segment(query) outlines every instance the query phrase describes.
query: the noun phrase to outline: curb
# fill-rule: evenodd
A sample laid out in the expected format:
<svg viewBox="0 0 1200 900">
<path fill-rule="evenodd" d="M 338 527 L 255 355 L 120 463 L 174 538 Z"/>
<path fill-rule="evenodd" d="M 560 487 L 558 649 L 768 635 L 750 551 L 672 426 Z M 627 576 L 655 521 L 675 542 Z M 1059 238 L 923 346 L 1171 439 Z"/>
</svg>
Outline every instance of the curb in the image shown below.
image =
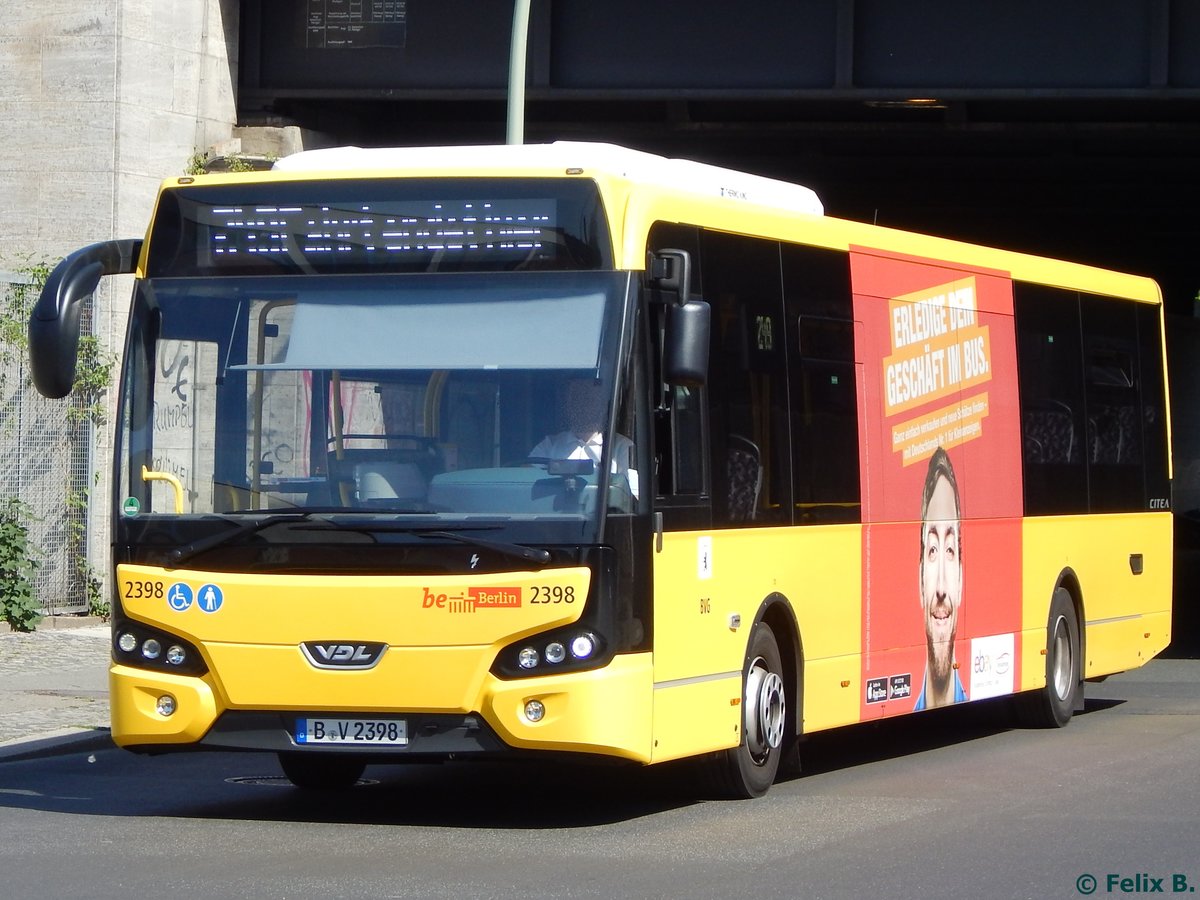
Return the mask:
<svg viewBox="0 0 1200 900">
<path fill-rule="evenodd" d="M 30 739 L 21 739 L 0 745 L 0 764 L 25 760 L 52 757 L 78 752 L 85 752 L 112 749 L 116 748 L 108 728 L 96 728 L 87 730 L 69 729 L 49 733 Z"/>
<path fill-rule="evenodd" d="M 109 619 L 98 616 L 45 616 L 38 624 L 32 633 L 39 631 L 52 631 L 104 625 L 108 624 Z M 0 621 L 0 634 L 15 633 L 7 622 Z"/>
</svg>

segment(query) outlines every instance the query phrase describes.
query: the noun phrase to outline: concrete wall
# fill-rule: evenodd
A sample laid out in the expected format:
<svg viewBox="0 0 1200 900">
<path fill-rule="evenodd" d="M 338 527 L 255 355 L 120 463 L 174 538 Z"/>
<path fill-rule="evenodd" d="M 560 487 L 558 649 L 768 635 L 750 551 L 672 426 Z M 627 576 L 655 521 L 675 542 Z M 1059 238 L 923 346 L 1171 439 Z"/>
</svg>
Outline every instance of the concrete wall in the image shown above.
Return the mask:
<svg viewBox="0 0 1200 900">
<path fill-rule="evenodd" d="M 144 234 L 160 180 L 183 173 L 192 154 L 230 139 L 236 119 L 235 102 L 238 36 L 238 0 L 44 0 L 29 4 L 7 3 L 0 19 L 0 195 L 0 269 L 15 270 L 29 260 L 55 261 L 80 245 Z M 92 458 L 102 477 L 94 489 L 89 524 L 91 560 L 95 571 L 107 575 L 108 523 L 112 419 L 110 390 L 110 423 L 96 437 Z M 111 279 L 96 295 L 95 330 L 109 352 L 119 353 L 127 318 L 131 278 Z M 14 439 L 0 433 L 0 442 Z"/>
<path fill-rule="evenodd" d="M 0 180 L 5 192 L 0 209 L 0 245 L 10 251 L 30 244 L 37 253 L 56 257 L 87 241 L 143 232 L 159 180 L 182 172 L 193 152 L 230 137 L 235 119 L 237 8 L 236 0 L 48 0 L 35 5 L 9 5 L 0 21 L 0 115 L 6 126 L 0 133 Z"/>
</svg>

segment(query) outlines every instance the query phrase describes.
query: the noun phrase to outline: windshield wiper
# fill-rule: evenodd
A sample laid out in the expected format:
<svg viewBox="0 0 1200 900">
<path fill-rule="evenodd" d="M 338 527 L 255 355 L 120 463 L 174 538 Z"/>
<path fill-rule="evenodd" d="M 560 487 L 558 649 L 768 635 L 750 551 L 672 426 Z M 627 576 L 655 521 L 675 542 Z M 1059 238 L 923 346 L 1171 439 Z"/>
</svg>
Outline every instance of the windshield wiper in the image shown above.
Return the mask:
<svg viewBox="0 0 1200 900">
<path fill-rule="evenodd" d="M 425 538 L 447 539 L 495 552 L 524 561 L 545 565 L 552 561 L 550 551 L 508 542 L 494 541 L 444 529 L 428 530 L 428 526 L 416 525 L 407 522 L 385 521 L 359 522 L 345 522 L 334 519 L 321 519 L 321 528 L 332 526 L 344 530 L 366 534 L 385 533 L 403 533 Z M 493 530 L 499 526 L 493 525 L 463 526 L 464 528 Z"/>
<path fill-rule="evenodd" d="M 172 567 L 177 567 L 187 561 L 203 553 L 229 543 L 242 536 L 259 532 L 274 525 L 286 522 L 299 522 L 312 521 L 313 511 L 272 514 L 265 518 L 242 522 L 221 517 L 225 521 L 235 524 L 233 529 L 172 549 L 167 555 Z"/>
<path fill-rule="evenodd" d="M 455 541 L 528 562 L 545 565 L 551 561 L 551 553 L 544 549 L 532 548 L 517 544 L 490 540 L 447 530 L 423 530 L 406 523 L 388 522 L 339 522 L 322 517 L 316 519 L 317 511 L 275 513 L 264 518 L 240 523 L 222 516 L 222 521 L 228 521 L 236 526 L 232 529 L 170 550 L 167 555 L 172 567 L 176 567 L 208 551 L 232 542 L 240 537 L 258 532 L 282 523 L 320 523 L 321 528 L 331 528 L 369 534 L 373 532 L 402 532 L 415 534 L 424 538 L 435 538 Z"/>
<path fill-rule="evenodd" d="M 490 540 L 457 532 L 437 530 L 439 531 L 422 531 L 416 532 L 421 538 L 437 538 L 455 541 L 487 550 L 494 551 L 524 561 L 532 562 L 541 565 L 547 565 L 551 560 L 551 555 L 549 551 L 541 548 L 532 548 L 517 544 Z"/>
</svg>

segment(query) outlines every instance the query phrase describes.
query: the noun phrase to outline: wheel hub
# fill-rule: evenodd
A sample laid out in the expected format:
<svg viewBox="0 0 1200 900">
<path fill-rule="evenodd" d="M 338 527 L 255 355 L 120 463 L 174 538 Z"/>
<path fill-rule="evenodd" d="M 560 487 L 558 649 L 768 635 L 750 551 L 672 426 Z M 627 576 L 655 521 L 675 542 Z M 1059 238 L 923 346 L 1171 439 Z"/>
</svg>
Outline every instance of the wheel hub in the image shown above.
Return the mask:
<svg viewBox="0 0 1200 900">
<path fill-rule="evenodd" d="M 1064 700 L 1069 695 L 1071 688 L 1071 677 L 1073 673 L 1073 662 L 1071 658 L 1071 644 L 1065 622 L 1061 616 L 1055 623 L 1052 642 L 1054 657 L 1052 661 L 1053 673 L 1053 687 L 1059 699 Z"/>
<path fill-rule="evenodd" d="M 783 681 L 777 673 L 769 671 L 763 659 L 759 658 L 752 664 L 747 678 L 744 703 L 747 746 L 754 758 L 760 761 L 772 750 L 778 750 L 782 743 L 786 714 L 786 701 Z"/>
</svg>

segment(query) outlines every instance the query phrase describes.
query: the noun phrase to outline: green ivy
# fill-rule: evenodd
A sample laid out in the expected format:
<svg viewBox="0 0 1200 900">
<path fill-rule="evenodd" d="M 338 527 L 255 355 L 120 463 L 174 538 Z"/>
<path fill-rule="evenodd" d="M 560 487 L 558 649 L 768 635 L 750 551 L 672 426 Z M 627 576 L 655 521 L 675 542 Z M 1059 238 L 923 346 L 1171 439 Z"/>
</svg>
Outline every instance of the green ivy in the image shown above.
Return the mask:
<svg viewBox="0 0 1200 900">
<path fill-rule="evenodd" d="M 16 498 L 9 497 L 0 506 L 0 613 L 14 631 L 27 632 L 34 631 L 42 618 L 34 591 L 34 576 L 39 564 L 30 545 L 27 523 L 28 508 Z"/>
<path fill-rule="evenodd" d="M 102 581 L 97 577 L 89 564 L 85 562 L 82 565 L 85 590 L 88 602 L 88 615 L 98 617 L 107 622 L 111 616 L 111 605 L 104 595 Z"/>
<path fill-rule="evenodd" d="M 30 314 L 40 292 L 50 273 L 50 267 L 44 262 L 26 264 L 18 268 L 16 273 L 26 278 L 26 282 L 10 284 L 3 302 L 0 306 L 0 362 L 4 367 L 23 361 L 28 348 L 27 328 Z M 0 371 L 0 389 L 5 388 L 4 373 Z"/>
<path fill-rule="evenodd" d="M 17 274 L 25 277 L 27 281 L 9 285 L 7 298 L 0 312 L 0 350 L 5 360 L 12 360 L 14 352 L 22 352 L 27 345 L 27 331 L 29 315 L 42 287 L 50 275 L 50 267 L 44 262 L 25 264 L 17 269 Z"/>
<path fill-rule="evenodd" d="M 94 335 L 84 334 L 79 339 L 76 373 L 72 388 L 72 402 L 67 411 L 67 420 L 72 426 L 89 422 L 95 425 L 103 425 L 106 417 L 103 399 L 111 382 L 116 356 L 102 352 L 98 338 Z"/>
<path fill-rule="evenodd" d="M 83 588 L 88 604 L 88 615 L 100 617 L 107 620 L 111 613 L 111 606 L 104 596 L 102 582 L 95 574 L 84 554 L 86 535 L 86 523 L 89 494 L 88 490 L 68 491 L 65 504 L 74 514 L 68 517 L 68 540 L 71 547 L 71 555 L 75 560 L 75 574 Z"/>
<path fill-rule="evenodd" d="M 33 631 L 41 620 L 39 605 L 35 599 L 34 576 L 38 566 L 31 543 L 27 524 L 28 508 L 14 496 L 0 502 L 0 616 L 16 631 Z M 22 361 L 27 347 L 27 325 L 29 313 L 49 273 L 49 268 L 46 264 L 27 265 L 18 269 L 18 273 L 26 277 L 27 281 L 9 285 L 0 307 L 0 368 L 8 368 Z M 0 371 L 0 390 L 7 388 L 4 372 Z"/>
<path fill-rule="evenodd" d="M 207 160 L 207 154 L 196 149 L 189 158 L 184 169 L 184 174 L 193 176 L 206 174 L 205 164 Z"/>
<path fill-rule="evenodd" d="M 106 418 L 103 401 L 112 379 L 116 360 L 114 355 L 104 353 L 97 336 L 85 333 L 80 336 L 75 378 L 65 412 L 70 433 L 85 425 L 102 426 Z M 7 532 L 0 553 L 4 584 L 0 586 L 0 611 L 14 628 L 31 631 L 40 620 L 31 575 L 39 567 L 25 529 L 20 534 Z M 30 313 L 51 271 L 49 263 L 38 262 L 25 264 L 16 271 L 25 278 L 23 283 L 11 285 L 0 306 L 0 362 L 12 364 L 28 352 L 27 327 Z M 71 557 L 76 560 L 73 574 L 87 599 L 90 614 L 108 617 L 108 604 L 103 598 L 102 586 L 84 557 L 88 495 L 85 490 L 68 492 L 64 502 L 69 511 L 67 539 Z M 24 527 L 22 516 L 29 512 L 16 498 L 10 498 L 3 509 L 7 511 L 6 528 Z M 9 585 L 9 572 L 26 572 L 26 582 L 16 581 Z M 0 371 L 0 389 L 4 388 L 3 375 Z M 27 626 L 19 628 L 15 618 Z M 77 434 L 67 439 L 84 439 Z"/>
<path fill-rule="evenodd" d="M 272 165 L 277 159 L 273 154 L 265 157 L 252 157 L 237 155 L 220 156 L 212 153 L 196 150 L 189 158 L 184 168 L 184 174 L 193 176 L 210 174 L 208 166 L 215 159 L 224 159 L 224 166 L 217 171 L 234 173 L 251 172 L 263 167 L 260 163 L 265 162 L 268 166 Z"/>
</svg>

